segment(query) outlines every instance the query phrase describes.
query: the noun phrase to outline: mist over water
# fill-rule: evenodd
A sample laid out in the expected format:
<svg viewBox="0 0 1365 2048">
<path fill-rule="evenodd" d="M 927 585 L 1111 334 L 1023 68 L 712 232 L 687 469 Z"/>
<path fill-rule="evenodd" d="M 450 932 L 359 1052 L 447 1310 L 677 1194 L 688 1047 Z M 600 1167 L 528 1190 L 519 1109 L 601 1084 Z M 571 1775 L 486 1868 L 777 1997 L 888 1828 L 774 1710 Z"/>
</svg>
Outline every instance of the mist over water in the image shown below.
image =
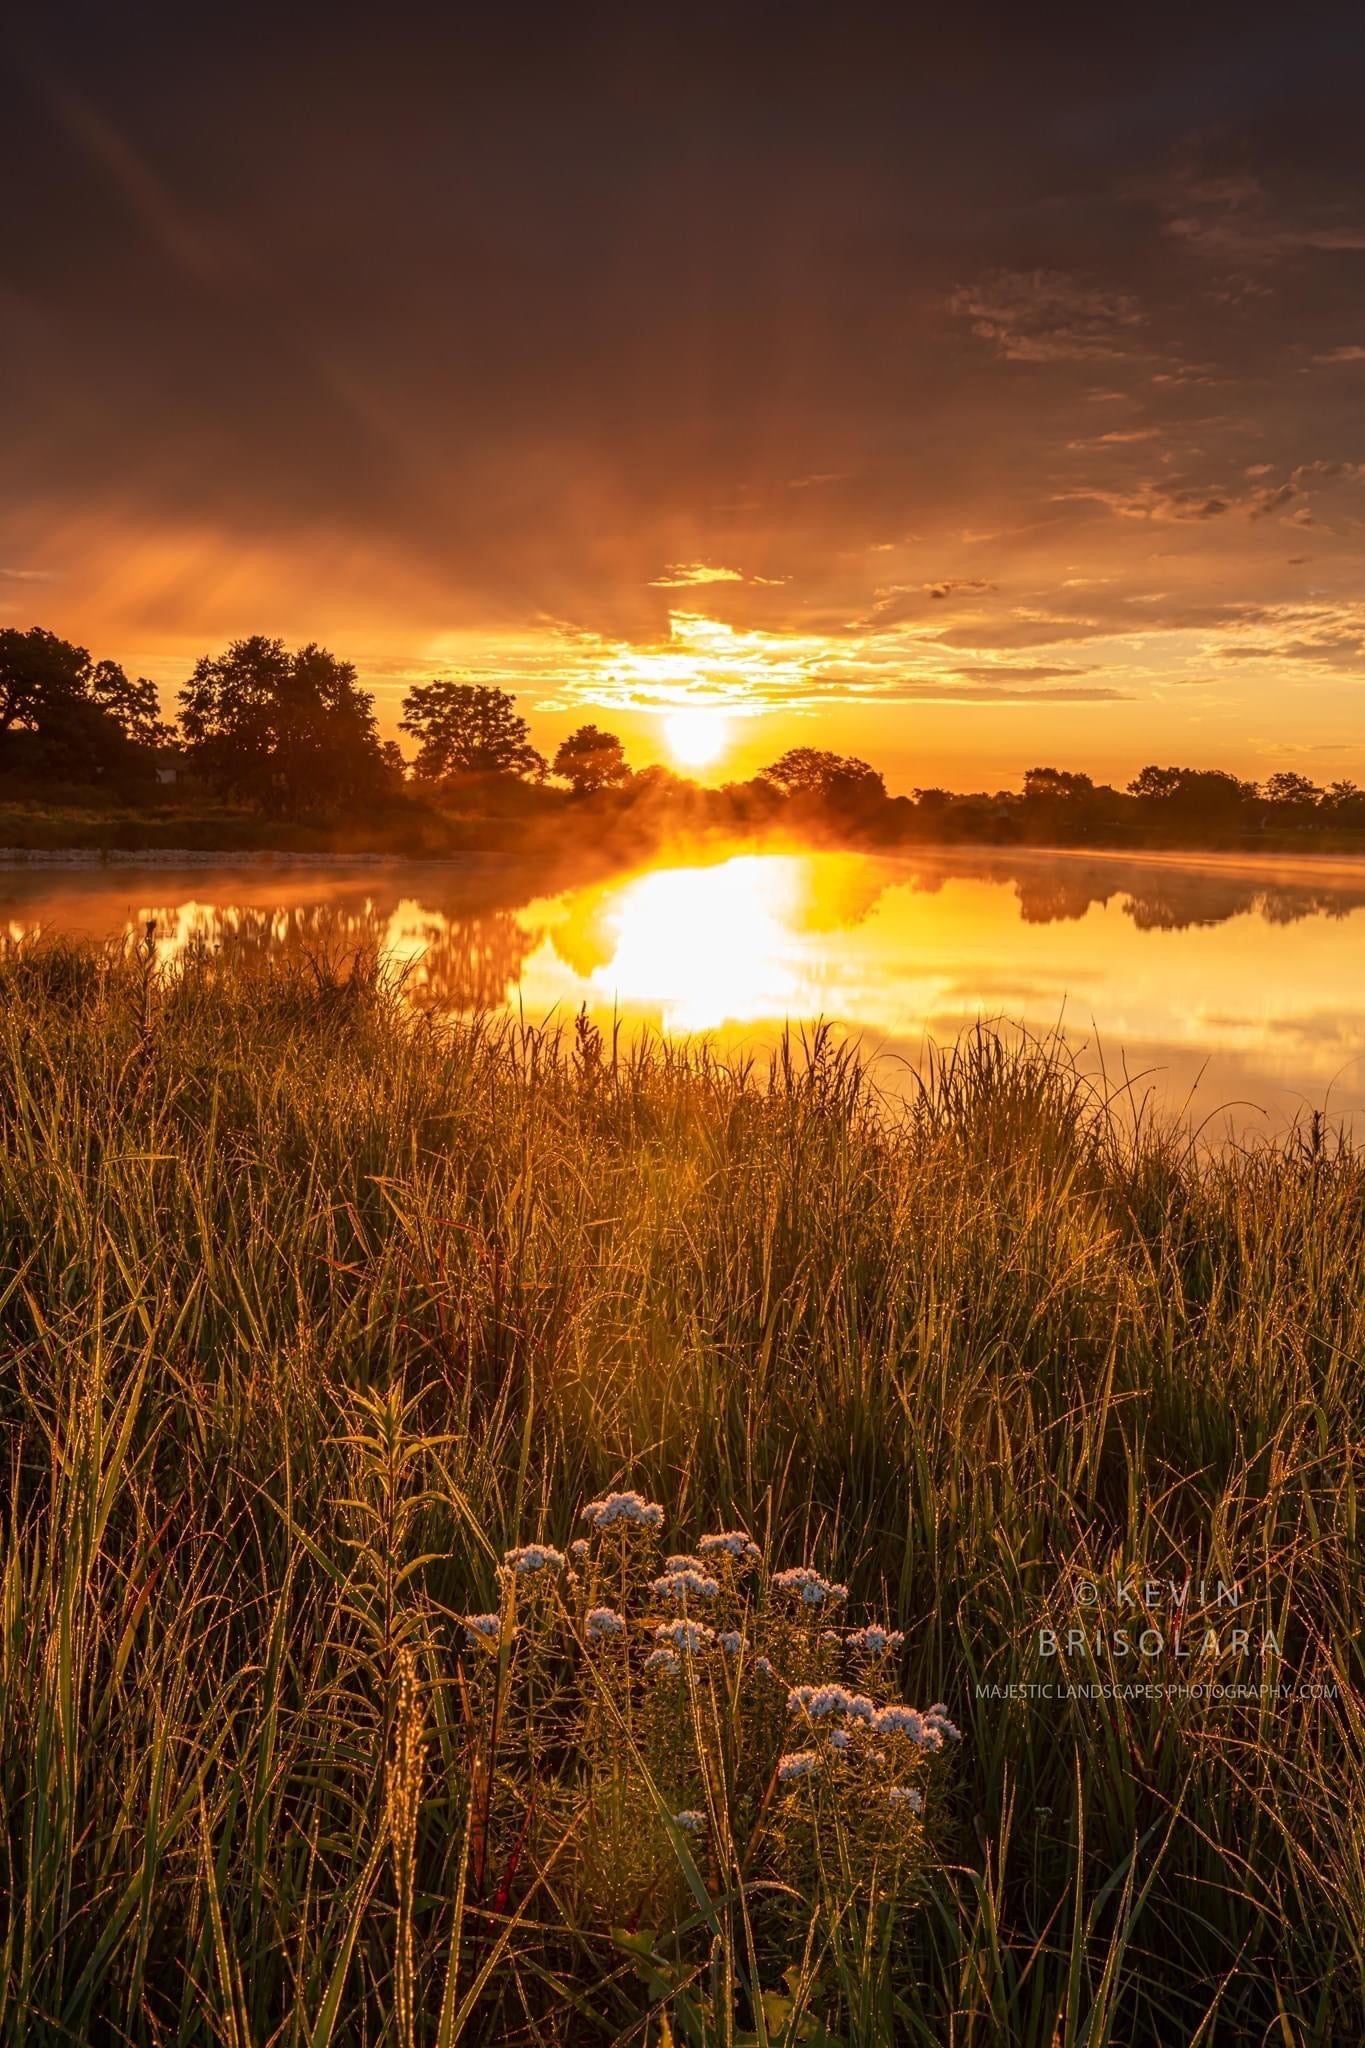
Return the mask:
<svg viewBox="0 0 1365 2048">
<path fill-rule="evenodd" d="M 686 857 L 568 887 L 515 861 L 439 867 L 414 864 L 35 867 L 0 870 L 0 931 L 15 941 L 39 929 L 107 940 L 155 926 L 158 951 L 169 962 L 193 945 L 249 952 L 377 950 L 415 1005 L 456 1014 L 508 1008 L 535 1024 L 571 1021 L 583 1005 L 599 1023 L 710 1037 L 723 1052 L 761 1054 L 786 1025 L 828 1019 L 858 1038 L 888 1093 L 903 1089 L 928 1040 L 947 1040 L 984 1017 L 1044 1034 L 1061 1027 L 1085 1068 L 1224 1132 L 1278 1131 L 1315 1108 L 1360 1126 L 1365 1100 L 1365 863 L 980 850 L 924 851 L 903 859 L 838 852 L 746 852 L 703 860 Z"/>
</svg>

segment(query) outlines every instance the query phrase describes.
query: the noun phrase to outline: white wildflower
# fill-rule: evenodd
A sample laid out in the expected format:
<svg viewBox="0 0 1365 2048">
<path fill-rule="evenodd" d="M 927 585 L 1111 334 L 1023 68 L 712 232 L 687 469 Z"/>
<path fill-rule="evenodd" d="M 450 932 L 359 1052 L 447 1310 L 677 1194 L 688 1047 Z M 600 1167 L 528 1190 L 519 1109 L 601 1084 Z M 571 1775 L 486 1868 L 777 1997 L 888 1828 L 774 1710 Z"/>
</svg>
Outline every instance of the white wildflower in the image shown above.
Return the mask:
<svg viewBox="0 0 1365 2048">
<path fill-rule="evenodd" d="M 696 1599 L 710 1600 L 718 1597 L 720 1590 L 718 1581 L 695 1567 L 671 1570 L 651 1583 L 651 1592 L 657 1600 L 679 1603 L 689 1595 Z"/>
<path fill-rule="evenodd" d="M 695 1809 L 686 1809 L 673 1816 L 676 1825 L 685 1832 L 698 1835 L 706 1833 L 707 1821 L 705 1814 Z"/>
<path fill-rule="evenodd" d="M 832 1584 L 807 1565 L 790 1568 L 775 1575 L 772 1583 L 778 1591 L 797 1597 L 803 1605 L 817 1608 L 827 1604 L 833 1605 L 845 1601 L 848 1596 L 848 1588 L 841 1584 Z"/>
<path fill-rule="evenodd" d="M 660 1529 L 664 1520 L 664 1511 L 661 1505 L 647 1501 L 637 1492 L 632 1490 L 612 1493 L 587 1505 L 581 1512 L 581 1517 L 597 1530 L 603 1530 L 617 1523 L 625 1523 L 652 1530 Z"/>
<path fill-rule="evenodd" d="M 853 1736 L 844 1728 L 835 1728 L 830 1733 L 828 1739 L 830 1747 L 840 1752 L 849 1752 L 853 1747 Z"/>
<path fill-rule="evenodd" d="M 917 1815 L 923 1812 L 923 1797 L 917 1789 L 897 1786 L 890 1788 L 887 1795 L 890 1804 L 905 1804 L 911 1812 Z"/>
<path fill-rule="evenodd" d="M 545 1570 L 557 1570 L 562 1568 L 566 1561 L 563 1553 L 550 1545 L 530 1544 L 504 1552 L 504 1565 L 514 1573 L 527 1574 Z"/>
<path fill-rule="evenodd" d="M 590 1546 L 586 1538 L 578 1538 L 569 1544 L 569 1556 L 576 1562 L 581 1562 L 587 1558 L 589 1554 Z"/>
<path fill-rule="evenodd" d="M 497 1613 L 485 1613 L 465 1617 L 464 1625 L 467 1635 L 471 1642 L 479 1640 L 496 1641 L 501 1637 L 501 1616 Z"/>
<path fill-rule="evenodd" d="M 590 1640 L 622 1635 L 626 1628 L 625 1619 L 611 1607 L 599 1606 L 590 1610 L 586 1617 L 586 1633 Z"/>
<path fill-rule="evenodd" d="M 661 1676 L 675 1676 L 681 1669 L 679 1657 L 670 1649 L 660 1648 L 652 1652 L 645 1660 L 643 1668 L 646 1674 Z"/>
<path fill-rule="evenodd" d="M 860 1650 L 873 1657 L 897 1653 L 904 1644 L 904 1635 L 902 1631 L 889 1630 L 879 1625 L 869 1624 L 849 1637 L 850 1647 Z"/>
<path fill-rule="evenodd" d="M 760 1654 L 753 1659 L 751 1669 L 756 1674 L 775 1679 L 777 1675 L 771 1662 L 767 1656 Z"/>
<path fill-rule="evenodd" d="M 681 1652 L 697 1652 L 714 1639 L 714 1631 L 700 1623 L 683 1619 L 660 1625 L 655 1629 L 655 1641 Z"/>
<path fill-rule="evenodd" d="M 737 1630 L 730 1630 L 717 1635 L 717 1642 L 724 1653 L 728 1656 L 738 1656 L 744 1648 L 744 1638 L 741 1632 Z"/>
<path fill-rule="evenodd" d="M 742 1531 L 708 1533 L 700 1538 L 697 1547 L 699 1555 L 703 1557 L 723 1553 L 736 1560 L 753 1563 L 759 1560 L 762 1554 L 759 1547 Z"/>
<path fill-rule="evenodd" d="M 961 1731 L 947 1716 L 946 1706 L 942 1703 L 936 1703 L 929 1708 L 923 1717 L 926 1727 L 936 1730 L 955 1741 L 962 1741 Z"/>
<path fill-rule="evenodd" d="M 895 1704 L 883 1707 L 876 1714 L 872 1725 L 878 1734 L 903 1736 L 920 1748 L 936 1751 L 943 1747 L 943 1737 L 938 1725 L 932 1725 L 915 1709 L 903 1705 Z"/>
<path fill-rule="evenodd" d="M 873 1722 L 877 1712 L 873 1701 L 865 1695 L 851 1693 L 839 1684 L 828 1684 L 818 1687 L 804 1685 L 793 1689 L 788 1696 L 788 1710 L 794 1712 L 803 1709 L 814 1720 L 837 1714 L 869 1724 Z"/>
<path fill-rule="evenodd" d="M 791 1783 L 808 1776 L 818 1768 L 818 1756 L 811 1750 L 786 1753 L 779 1758 L 776 1775 L 778 1784 Z"/>
</svg>

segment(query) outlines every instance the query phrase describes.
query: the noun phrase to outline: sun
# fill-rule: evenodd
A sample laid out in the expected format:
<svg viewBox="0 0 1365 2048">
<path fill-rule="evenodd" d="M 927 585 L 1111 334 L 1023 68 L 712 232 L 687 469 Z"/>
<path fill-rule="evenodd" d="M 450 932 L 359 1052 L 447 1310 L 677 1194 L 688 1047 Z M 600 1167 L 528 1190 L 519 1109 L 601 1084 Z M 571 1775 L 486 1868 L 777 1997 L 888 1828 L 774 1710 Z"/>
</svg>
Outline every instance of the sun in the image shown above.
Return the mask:
<svg viewBox="0 0 1365 2048">
<path fill-rule="evenodd" d="M 669 748 L 675 759 L 688 766 L 700 766 L 710 763 L 724 750 L 728 739 L 728 722 L 720 711 L 699 706 L 689 706 L 672 711 L 664 718 L 664 733 Z"/>
</svg>

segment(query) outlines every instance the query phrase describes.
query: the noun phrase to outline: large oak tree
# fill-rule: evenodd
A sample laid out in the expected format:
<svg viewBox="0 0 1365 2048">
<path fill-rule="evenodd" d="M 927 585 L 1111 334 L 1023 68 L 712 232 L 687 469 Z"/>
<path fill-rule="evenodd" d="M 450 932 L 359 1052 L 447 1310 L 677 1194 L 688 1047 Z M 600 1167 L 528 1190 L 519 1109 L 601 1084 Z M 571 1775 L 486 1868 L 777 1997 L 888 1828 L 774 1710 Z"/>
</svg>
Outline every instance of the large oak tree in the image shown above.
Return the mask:
<svg viewBox="0 0 1365 2048">
<path fill-rule="evenodd" d="M 355 668 L 314 643 L 291 653 L 282 640 L 256 636 L 233 642 L 223 655 L 201 659 L 180 696 L 182 725 L 190 767 L 224 795 L 253 800 L 273 816 L 289 816 L 375 795 L 388 781 L 369 693 L 357 688 Z"/>
<path fill-rule="evenodd" d="M 94 662 L 86 649 L 37 626 L 0 629 L 0 771 L 31 773 L 40 779 L 102 782 L 132 780 L 150 772 L 150 753 L 172 736 L 160 719 L 156 688 L 143 677 L 131 682 L 121 667 L 110 659 Z"/>
</svg>

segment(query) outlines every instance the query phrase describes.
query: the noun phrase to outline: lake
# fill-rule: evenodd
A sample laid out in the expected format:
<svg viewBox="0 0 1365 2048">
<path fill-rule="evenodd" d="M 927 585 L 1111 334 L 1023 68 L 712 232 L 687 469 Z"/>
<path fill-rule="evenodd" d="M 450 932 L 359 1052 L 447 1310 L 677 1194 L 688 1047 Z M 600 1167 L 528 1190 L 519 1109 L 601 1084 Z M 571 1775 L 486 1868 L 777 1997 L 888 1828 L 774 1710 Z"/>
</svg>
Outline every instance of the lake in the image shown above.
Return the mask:
<svg viewBox="0 0 1365 2048">
<path fill-rule="evenodd" d="M 1311 1107 L 1355 1121 L 1365 1112 L 1365 863 L 972 850 L 885 857 L 835 852 L 766 852 L 660 862 L 646 870 L 561 888 L 516 863 L 181 864 L 29 865 L 0 869 L 0 931 L 17 938 L 42 928 L 104 939 L 156 924 L 158 951 L 169 961 L 193 943 L 256 949 L 376 947 L 403 975 L 412 1001 L 456 1012 L 511 1006 L 531 1021 L 570 1020 L 584 1003 L 597 1019 L 710 1037 L 728 1052 L 764 1050 L 785 1022 L 827 1018 L 857 1035 L 885 1087 L 898 1088 L 925 1048 L 982 1018 L 1006 1020 L 1041 1035 L 1061 1026 L 1087 1068 L 1133 1078 L 1162 1104 L 1210 1121 L 1210 1130 L 1278 1130 Z"/>
</svg>

